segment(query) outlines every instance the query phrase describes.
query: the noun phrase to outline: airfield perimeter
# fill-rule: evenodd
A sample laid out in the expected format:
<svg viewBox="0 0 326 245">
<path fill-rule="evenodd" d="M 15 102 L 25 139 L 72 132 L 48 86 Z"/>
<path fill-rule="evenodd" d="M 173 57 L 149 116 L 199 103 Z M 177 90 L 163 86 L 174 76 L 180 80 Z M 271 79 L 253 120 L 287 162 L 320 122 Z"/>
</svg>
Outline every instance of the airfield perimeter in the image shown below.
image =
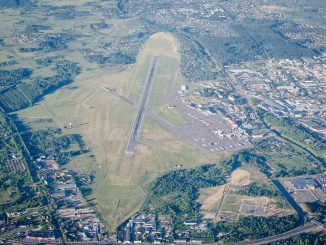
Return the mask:
<svg viewBox="0 0 326 245">
<path fill-rule="evenodd" d="M 62 128 L 64 133 L 74 133 L 81 134 L 90 152 L 73 158 L 67 167 L 73 169 L 77 169 L 82 172 L 93 172 L 96 177 L 92 195 L 88 197 L 94 203 L 108 223 L 110 229 L 114 230 L 117 225 L 140 208 L 146 196 L 146 187 L 148 183 L 166 171 L 173 170 L 176 166 L 193 167 L 209 162 L 218 162 L 234 150 L 248 146 L 248 142 L 241 139 L 218 138 L 213 132 L 217 129 L 230 128 L 227 122 L 215 115 L 205 116 L 200 112 L 185 106 L 176 92 L 184 82 L 182 76 L 178 71 L 178 61 L 180 57 L 178 51 L 179 44 L 173 36 L 167 33 L 156 33 L 147 41 L 138 55 L 136 64 L 129 66 L 101 69 L 101 72 L 83 69 L 84 71 L 78 78 L 73 87 L 67 86 L 48 96 L 44 100 L 30 108 L 20 111 L 18 116 L 29 122 L 34 129 L 46 128 L 52 126 Z M 152 59 L 154 54 L 160 57 L 153 79 L 146 109 L 137 140 L 134 154 L 126 154 L 126 149 L 138 107 L 141 102 L 141 97 Z M 86 60 L 82 60 L 81 65 L 85 67 L 89 66 Z M 72 122 L 72 128 L 67 127 Z M 52 119 L 47 121 L 38 119 Z"/>
</svg>

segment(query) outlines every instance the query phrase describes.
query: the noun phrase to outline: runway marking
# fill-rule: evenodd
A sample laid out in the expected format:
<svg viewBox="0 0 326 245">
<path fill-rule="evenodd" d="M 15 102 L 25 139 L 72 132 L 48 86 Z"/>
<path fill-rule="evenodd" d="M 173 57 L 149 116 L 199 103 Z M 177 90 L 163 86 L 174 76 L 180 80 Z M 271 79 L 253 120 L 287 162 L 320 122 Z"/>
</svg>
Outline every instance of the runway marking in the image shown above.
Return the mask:
<svg viewBox="0 0 326 245">
<path fill-rule="evenodd" d="M 149 70 L 147 76 L 141 100 L 138 109 L 136 116 L 135 116 L 132 128 L 128 142 L 125 152 L 128 154 L 134 154 L 136 150 L 136 146 L 138 137 L 140 132 L 141 125 L 144 117 L 144 113 L 146 109 L 150 95 L 153 82 L 153 79 L 156 71 L 159 58 L 159 56 L 154 55 L 152 59 L 151 65 Z"/>
</svg>

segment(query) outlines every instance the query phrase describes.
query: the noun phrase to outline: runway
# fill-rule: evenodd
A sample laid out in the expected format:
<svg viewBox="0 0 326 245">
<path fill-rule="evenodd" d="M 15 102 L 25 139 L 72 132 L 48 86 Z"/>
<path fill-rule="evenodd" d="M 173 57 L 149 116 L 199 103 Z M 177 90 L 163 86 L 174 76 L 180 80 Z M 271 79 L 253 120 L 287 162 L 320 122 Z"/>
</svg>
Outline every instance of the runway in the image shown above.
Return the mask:
<svg viewBox="0 0 326 245">
<path fill-rule="evenodd" d="M 144 113 L 146 109 L 151 91 L 153 80 L 155 74 L 159 59 L 159 56 L 154 55 L 152 59 L 152 60 L 145 84 L 142 96 L 140 103 L 138 107 L 138 110 L 134 120 L 131 132 L 125 152 L 128 154 L 134 154 L 136 150 L 137 140 L 139 135 L 142 122 L 144 117 Z"/>
</svg>

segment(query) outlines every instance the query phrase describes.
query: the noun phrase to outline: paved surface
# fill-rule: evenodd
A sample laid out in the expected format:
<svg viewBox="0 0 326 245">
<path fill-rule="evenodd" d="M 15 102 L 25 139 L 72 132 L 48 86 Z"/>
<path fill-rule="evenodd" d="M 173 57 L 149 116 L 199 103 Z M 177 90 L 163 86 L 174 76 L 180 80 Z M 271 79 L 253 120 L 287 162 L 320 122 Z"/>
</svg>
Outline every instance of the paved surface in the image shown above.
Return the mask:
<svg viewBox="0 0 326 245">
<path fill-rule="evenodd" d="M 160 57 L 154 55 L 152 59 L 151 65 L 148 73 L 143 92 L 136 116 L 134 120 L 131 132 L 125 152 L 128 154 L 134 154 L 136 150 L 137 140 L 140 132 L 140 128 L 144 117 L 144 113 L 146 109 L 152 86 L 159 58 Z"/>
<path fill-rule="evenodd" d="M 175 110 L 176 108 L 181 111 L 184 115 L 190 119 L 191 123 L 181 126 L 175 125 L 154 113 L 147 106 L 148 101 L 151 93 L 151 88 L 154 81 L 155 70 L 156 70 L 158 63 L 158 56 L 153 56 L 152 62 L 148 74 L 140 104 L 136 107 L 137 112 L 136 116 L 134 120 L 132 129 L 126 149 L 126 154 L 135 154 L 137 144 L 156 144 L 180 139 L 194 146 L 205 153 L 209 153 L 229 151 L 245 148 L 250 146 L 248 140 L 238 136 L 232 137 L 221 137 L 217 135 L 217 131 L 230 132 L 231 128 L 230 123 L 226 121 L 218 115 L 205 115 L 201 112 L 185 105 L 182 101 L 182 97 L 177 94 L 176 80 L 178 67 L 178 62 L 176 59 L 174 69 L 169 80 L 169 85 L 167 98 L 169 103 L 173 107 L 169 110 Z M 142 121 L 145 113 L 151 118 L 164 128 L 174 133 L 177 137 L 169 139 L 152 140 L 140 141 L 138 138 L 141 128 Z M 123 101 L 135 107 L 135 103 L 124 96 L 119 94 L 112 88 L 103 87 L 103 89 L 117 97 Z"/>
<path fill-rule="evenodd" d="M 250 146 L 249 142 L 241 138 L 237 137 L 230 138 L 228 137 L 220 137 L 215 134 L 216 131 L 222 129 L 230 129 L 228 123 L 218 116 L 216 115 L 205 116 L 198 111 L 189 109 L 191 110 L 191 114 L 187 115 L 192 121 L 191 125 L 179 126 L 174 125 L 152 112 L 148 110 L 147 114 L 160 125 L 165 128 L 174 133 L 177 138 L 185 141 L 194 146 L 200 150 L 206 153 L 212 153 L 244 148 Z M 151 142 L 155 144 L 156 140 Z M 148 144 L 151 141 L 147 141 Z"/>
<path fill-rule="evenodd" d="M 193 109 L 185 105 L 180 98 L 175 99 L 175 104 L 179 110 L 181 110 L 193 123 L 189 126 L 184 126 L 180 131 L 181 137 L 190 142 L 198 148 L 207 152 L 218 152 L 237 149 L 248 147 L 250 146 L 250 143 L 246 140 L 238 136 L 234 136 L 230 137 L 226 136 L 218 136 L 217 133 L 219 131 L 227 132 L 231 132 L 232 128 L 231 124 L 219 116 L 215 114 L 211 115 L 205 115 L 201 112 L 195 109 Z"/>
<path fill-rule="evenodd" d="M 257 240 L 251 241 L 246 241 L 234 243 L 228 243 L 228 245 L 236 245 L 234 244 L 240 245 L 244 245 L 248 244 L 253 245 L 265 244 L 281 240 L 285 239 L 304 233 L 308 232 L 315 228 L 319 226 L 318 224 L 312 222 L 305 225 L 306 226 L 301 226 L 287 232 L 285 232 L 281 234 Z"/>
</svg>

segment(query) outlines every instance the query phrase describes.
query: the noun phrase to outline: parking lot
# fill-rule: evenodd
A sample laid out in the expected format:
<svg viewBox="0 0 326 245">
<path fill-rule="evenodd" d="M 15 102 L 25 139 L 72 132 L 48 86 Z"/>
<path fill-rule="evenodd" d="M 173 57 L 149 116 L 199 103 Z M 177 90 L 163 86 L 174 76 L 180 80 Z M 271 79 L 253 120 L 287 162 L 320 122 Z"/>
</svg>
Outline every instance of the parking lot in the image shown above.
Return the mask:
<svg viewBox="0 0 326 245">
<path fill-rule="evenodd" d="M 183 112 L 183 114 L 191 120 L 191 125 L 183 126 L 179 126 L 172 130 L 184 140 L 190 143 L 195 146 L 201 150 L 208 152 L 218 152 L 238 149 L 248 147 L 250 146 L 250 144 L 244 135 L 241 134 L 237 128 L 233 128 L 231 124 L 216 114 L 212 114 L 206 115 L 198 110 L 189 107 L 182 103 L 181 98 L 177 97 L 173 102 L 176 107 Z"/>
<path fill-rule="evenodd" d="M 191 139 L 193 143 L 199 147 L 207 150 L 211 152 L 220 151 L 231 150 L 244 147 L 250 145 L 244 139 L 232 133 L 232 128 L 227 124 L 229 123 L 225 121 L 217 115 L 212 115 L 206 116 L 199 112 L 195 111 L 186 114 L 191 119 L 193 123 L 191 127 L 187 128 L 187 130 L 191 135 Z M 219 135 L 218 134 L 219 131 L 224 132 L 230 136 L 226 136 L 225 134 Z M 187 138 L 186 131 L 184 137 Z"/>
</svg>

